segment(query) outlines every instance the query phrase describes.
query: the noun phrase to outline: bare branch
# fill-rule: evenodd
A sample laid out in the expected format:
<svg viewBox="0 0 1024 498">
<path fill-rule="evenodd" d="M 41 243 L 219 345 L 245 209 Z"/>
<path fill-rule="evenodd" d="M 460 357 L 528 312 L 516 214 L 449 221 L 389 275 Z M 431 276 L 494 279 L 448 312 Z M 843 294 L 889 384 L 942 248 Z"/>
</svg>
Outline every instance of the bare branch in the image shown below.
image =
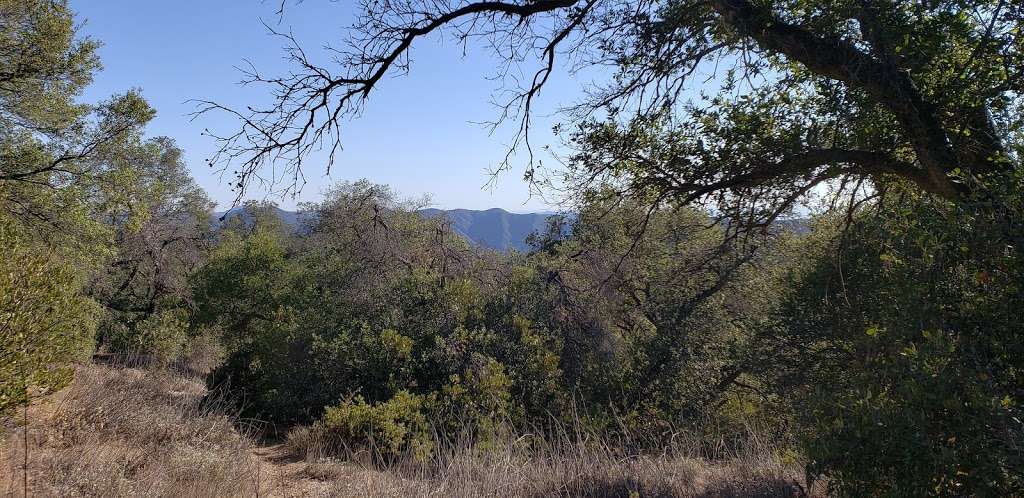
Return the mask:
<svg viewBox="0 0 1024 498">
<path fill-rule="evenodd" d="M 386 2 L 375 11 L 366 6 L 367 15 L 357 22 L 347 50 L 331 49 L 345 73 L 339 76 L 311 60 L 293 35 L 267 26 L 268 31 L 286 41 L 286 53 L 297 69 L 282 77 L 264 77 L 250 64 L 244 70 L 243 84 L 263 84 L 272 88 L 274 101 L 268 108 L 239 110 L 211 101 L 197 101 L 194 117 L 211 112 L 223 112 L 239 120 L 241 127 L 236 133 L 221 135 L 206 130 L 221 146 L 208 163 L 224 172 L 233 167 L 235 199 L 241 200 L 253 179 L 273 187 L 283 178 L 289 178 L 281 194 L 296 194 L 304 183 L 303 164 L 310 154 L 327 149 L 327 173 L 341 150 L 341 120 L 358 114 L 371 92 L 385 75 L 408 71 L 410 46 L 418 39 L 448 27 L 463 42 L 473 36 L 487 36 L 494 40 L 506 37 L 514 50 L 529 48 L 537 38 L 546 38 L 527 29 L 534 17 L 547 13 L 566 12 L 580 4 L 566 26 L 554 30 L 543 50 L 544 67 L 537 72 L 530 87 L 507 107 L 520 103 L 524 111 L 520 130 L 523 135 L 529 132 L 528 112 L 533 99 L 553 71 L 556 48 L 580 23 L 596 0 L 534 0 L 521 3 L 496 1 L 469 2 L 453 8 L 448 1 L 405 1 Z"/>
</svg>

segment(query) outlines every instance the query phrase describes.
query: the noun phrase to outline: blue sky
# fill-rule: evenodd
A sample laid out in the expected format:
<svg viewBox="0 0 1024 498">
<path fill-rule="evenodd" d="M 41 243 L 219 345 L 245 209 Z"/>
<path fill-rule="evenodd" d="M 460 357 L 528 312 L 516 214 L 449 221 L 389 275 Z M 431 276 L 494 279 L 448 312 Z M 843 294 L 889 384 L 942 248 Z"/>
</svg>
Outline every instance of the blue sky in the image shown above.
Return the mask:
<svg viewBox="0 0 1024 498">
<path fill-rule="evenodd" d="M 471 52 L 464 57 L 460 47 L 436 36 L 414 46 L 411 75 L 384 80 L 372 96 L 362 115 L 348 123 L 343 140 L 344 149 L 328 178 L 313 157 L 306 170 L 307 184 L 298 200 L 270 198 L 288 209 L 298 202 L 317 200 L 322 189 L 331 182 L 364 178 L 390 185 L 406 197 L 430 194 L 436 207 L 482 209 L 498 206 L 515 212 L 549 209 L 540 198 L 531 198 L 522 177 L 524 158 L 517 162 L 519 167 L 498 177 L 495 188 L 487 188 L 488 172 L 503 158 L 512 129 L 499 129 L 494 135 L 477 123 L 497 118 L 497 111 L 490 102 L 498 83 L 487 79 L 495 74 L 494 62 L 486 52 Z M 194 177 L 223 208 L 234 199 L 227 185 L 204 164 L 216 145 L 201 133 L 204 128 L 225 132 L 235 125 L 225 117 L 205 116 L 193 122 L 188 115 L 195 109 L 188 99 L 205 99 L 241 106 L 267 101 L 264 88 L 238 86 L 241 75 L 234 67 L 247 58 L 268 75 L 286 70 L 280 40 L 268 36 L 259 19 L 277 24 L 276 1 L 246 0 L 181 0 L 170 2 L 127 0 L 71 0 L 84 33 L 103 43 L 100 53 L 104 68 L 83 98 L 90 102 L 138 87 L 158 112 L 147 134 L 172 136 L 184 150 Z M 352 1 L 307 0 L 290 5 L 279 27 L 292 29 L 305 47 L 314 49 L 330 42 L 338 45 L 353 17 Z M 579 98 L 583 83 L 563 71 L 555 76 L 539 98 L 535 142 L 558 145 L 547 129 L 556 121 L 548 115 Z M 262 198 L 266 193 L 255 188 L 249 197 Z"/>
</svg>

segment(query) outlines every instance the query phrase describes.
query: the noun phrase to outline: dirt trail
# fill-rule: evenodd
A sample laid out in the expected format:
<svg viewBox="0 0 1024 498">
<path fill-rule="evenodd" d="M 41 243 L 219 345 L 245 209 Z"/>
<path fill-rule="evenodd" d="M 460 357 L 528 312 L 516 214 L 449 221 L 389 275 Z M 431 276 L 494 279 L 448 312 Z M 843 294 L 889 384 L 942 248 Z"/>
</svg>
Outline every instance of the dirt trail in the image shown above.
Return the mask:
<svg viewBox="0 0 1024 498">
<path fill-rule="evenodd" d="M 345 477 L 353 477 L 354 469 L 339 463 L 310 463 L 291 454 L 283 444 L 271 444 L 252 448 L 252 455 L 257 466 L 256 477 L 260 489 L 259 496 L 276 497 L 316 497 L 337 496 L 342 489 L 339 489 L 339 482 L 344 482 Z"/>
<path fill-rule="evenodd" d="M 289 454 L 281 443 L 264 446 L 256 446 L 251 450 L 253 461 L 256 466 L 256 481 L 260 489 L 259 495 L 277 497 L 308 496 L 315 495 L 310 488 L 314 487 L 315 481 L 304 476 L 306 466 L 305 462 Z"/>
</svg>

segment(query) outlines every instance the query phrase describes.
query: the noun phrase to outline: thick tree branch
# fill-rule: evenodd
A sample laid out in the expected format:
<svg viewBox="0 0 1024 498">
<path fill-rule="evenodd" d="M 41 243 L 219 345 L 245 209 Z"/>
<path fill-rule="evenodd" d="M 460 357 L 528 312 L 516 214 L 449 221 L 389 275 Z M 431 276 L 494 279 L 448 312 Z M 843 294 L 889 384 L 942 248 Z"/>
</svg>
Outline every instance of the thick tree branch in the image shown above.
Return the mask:
<svg viewBox="0 0 1024 498">
<path fill-rule="evenodd" d="M 963 189 L 949 177 L 948 172 L 959 166 L 959 161 L 931 103 L 925 100 L 908 74 L 892 65 L 881 62 L 863 52 L 846 40 L 821 38 L 800 27 L 776 19 L 768 9 L 758 6 L 748 0 L 709 0 L 712 6 L 728 24 L 757 41 L 763 48 L 783 54 L 821 75 L 841 81 L 866 92 L 892 112 L 903 128 L 927 174 L 928 191 L 950 199 L 959 197 Z"/>
<path fill-rule="evenodd" d="M 717 181 L 706 183 L 676 182 L 674 188 L 685 195 L 682 202 L 687 203 L 693 202 L 713 193 L 729 189 L 750 188 L 758 187 L 772 181 L 785 180 L 798 176 L 812 175 L 816 183 L 847 174 L 860 175 L 891 174 L 908 180 L 929 191 L 933 187 L 930 179 L 925 172 L 904 161 L 899 160 L 886 153 L 860 150 L 830 149 L 811 149 L 788 157 L 780 161 L 757 167 L 747 172 L 723 178 Z M 818 170 L 831 166 L 823 171 Z"/>
</svg>

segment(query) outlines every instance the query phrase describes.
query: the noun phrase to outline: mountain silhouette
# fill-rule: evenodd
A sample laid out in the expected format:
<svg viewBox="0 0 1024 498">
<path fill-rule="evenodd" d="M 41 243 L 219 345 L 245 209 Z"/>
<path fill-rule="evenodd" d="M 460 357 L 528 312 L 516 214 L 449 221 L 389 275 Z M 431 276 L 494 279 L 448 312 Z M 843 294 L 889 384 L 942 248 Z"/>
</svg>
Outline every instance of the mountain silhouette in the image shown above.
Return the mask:
<svg viewBox="0 0 1024 498">
<path fill-rule="evenodd" d="M 485 210 L 452 209 L 454 210 L 425 209 L 418 211 L 423 215 L 430 218 L 444 216 L 451 222 L 453 230 L 472 242 L 485 247 L 498 250 L 514 249 L 523 252 L 527 250 L 526 238 L 535 231 L 543 231 L 546 226 L 546 220 L 552 214 L 546 213 L 512 213 L 499 208 L 493 208 Z"/>
<path fill-rule="evenodd" d="M 211 223 L 215 226 L 221 226 L 225 225 L 232 219 L 239 216 L 243 225 L 250 225 L 253 221 L 253 216 L 246 206 L 238 206 L 226 211 L 214 212 L 211 218 Z M 302 214 L 298 212 L 284 210 L 273 206 L 274 213 L 287 225 L 293 228 L 297 228 L 299 224 Z"/>
<path fill-rule="evenodd" d="M 501 251 L 513 249 L 524 252 L 528 249 L 526 238 L 535 231 L 543 231 L 546 226 L 546 220 L 553 213 L 512 213 L 499 208 L 483 210 L 455 209 L 447 210 L 430 208 L 417 211 L 426 218 L 445 217 L 450 221 L 453 230 L 471 242 L 480 246 Z M 252 216 L 243 205 L 226 211 L 213 213 L 212 223 L 216 226 L 221 226 L 236 216 L 245 224 L 252 223 Z M 276 215 L 285 223 L 294 228 L 298 228 L 303 217 L 302 213 L 275 208 Z"/>
</svg>

